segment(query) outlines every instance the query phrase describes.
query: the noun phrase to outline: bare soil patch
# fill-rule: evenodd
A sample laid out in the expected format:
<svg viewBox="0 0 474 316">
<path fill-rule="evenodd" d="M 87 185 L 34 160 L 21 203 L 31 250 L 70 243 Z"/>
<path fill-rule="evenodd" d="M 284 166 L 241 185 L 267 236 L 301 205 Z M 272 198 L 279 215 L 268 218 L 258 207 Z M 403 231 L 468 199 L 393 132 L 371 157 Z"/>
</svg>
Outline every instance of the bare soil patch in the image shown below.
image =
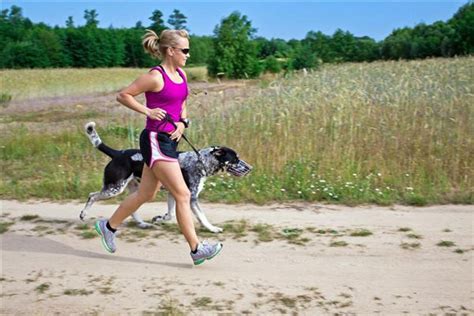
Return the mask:
<svg viewBox="0 0 474 316">
<path fill-rule="evenodd" d="M 77 218 L 83 203 L 66 203 L 1 201 L 2 250 L 1 255 L 2 306 L 0 312 L 4 315 L 45 314 L 143 314 L 152 313 L 217 314 L 221 313 L 244 314 L 362 314 L 473 314 L 473 236 L 472 223 L 474 211 L 472 206 L 449 205 L 418 208 L 401 206 L 387 207 L 370 206 L 350 207 L 319 204 L 229 205 L 204 203 L 203 207 L 213 223 L 227 228 L 222 235 L 200 234 L 206 238 L 223 240 L 224 249 L 218 257 L 198 267 L 192 265 L 184 238 L 176 232 L 174 224 L 142 231 L 134 227 L 122 227 L 118 240 L 118 251 L 112 255 L 105 252 L 92 230 L 94 217 L 82 222 Z M 140 210 L 142 217 L 149 218 L 165 211 L 165 203 L 149 203 Z M 116 205 L 98 204 L 90 211 L 90 216 L 109 217 Z M 404 243 L 419 243 L 417 247 L 403 247 Z"/>
</svg>

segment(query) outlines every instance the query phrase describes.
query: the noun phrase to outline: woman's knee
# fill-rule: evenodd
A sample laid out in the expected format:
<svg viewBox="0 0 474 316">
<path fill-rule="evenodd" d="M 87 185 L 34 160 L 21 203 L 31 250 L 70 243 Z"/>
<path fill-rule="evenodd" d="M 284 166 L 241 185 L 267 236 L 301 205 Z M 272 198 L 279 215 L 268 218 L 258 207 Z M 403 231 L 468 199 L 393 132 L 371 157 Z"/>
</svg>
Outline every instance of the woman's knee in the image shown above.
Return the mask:
<svg viewBox="0 0 474 316">
<path fill-rule="evenodd" d="M 173 196 L 177 202 L 190 202 L 191 194 L 188 188 L 184 188 L 174 193 Z"/>
</svg>

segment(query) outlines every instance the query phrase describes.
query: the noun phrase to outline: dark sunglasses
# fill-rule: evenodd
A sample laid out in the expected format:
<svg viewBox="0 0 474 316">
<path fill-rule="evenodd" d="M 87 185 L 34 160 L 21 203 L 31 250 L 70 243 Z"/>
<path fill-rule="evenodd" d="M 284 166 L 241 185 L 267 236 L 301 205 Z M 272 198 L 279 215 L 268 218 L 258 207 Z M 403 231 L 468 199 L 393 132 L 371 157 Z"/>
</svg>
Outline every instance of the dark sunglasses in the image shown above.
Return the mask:
<svg viewBox="0 0 474 316">
<path fill-rule="evenodd" d="M 174 47 L 172 48 L 180 50 L 183 54 L 187 55 L 189 53 L 190 49 L 188 48 L 180 48 Z"/>
</svg>

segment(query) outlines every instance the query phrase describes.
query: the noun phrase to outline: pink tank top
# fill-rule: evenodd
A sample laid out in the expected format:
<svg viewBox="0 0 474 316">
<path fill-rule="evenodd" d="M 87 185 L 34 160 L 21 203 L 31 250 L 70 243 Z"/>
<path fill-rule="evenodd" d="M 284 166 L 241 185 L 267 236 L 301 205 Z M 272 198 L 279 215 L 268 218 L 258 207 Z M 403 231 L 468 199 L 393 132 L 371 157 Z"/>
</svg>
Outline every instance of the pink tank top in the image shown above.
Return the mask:
<svg viewBox="0 0 474 316">
<path fill-rule="evenodd" d="M 174 122 L 179 122 L 183 106 L 183 103 L 186 99 L 188 95 L 188 87 L 184 73 L 177 67 L 177 71 L 184 81 L 181 83 L 176 83 L 172 81 L 161 66 L 156 66 L 149 70 L 157 70 L 163 75 L 164 85 L 161 91 L 157 92 L 145 92 L 146 106 L 151 109 L 160 108 L 166 111 Z M 168 133 L 175 130 L 174 126 L 169 121 L 168 123 L 165 119 L 160 121 L 147 118 L 146 123 L 146 129 L 150 131 L 159 132 L 164 132 Z"/>
</svg>

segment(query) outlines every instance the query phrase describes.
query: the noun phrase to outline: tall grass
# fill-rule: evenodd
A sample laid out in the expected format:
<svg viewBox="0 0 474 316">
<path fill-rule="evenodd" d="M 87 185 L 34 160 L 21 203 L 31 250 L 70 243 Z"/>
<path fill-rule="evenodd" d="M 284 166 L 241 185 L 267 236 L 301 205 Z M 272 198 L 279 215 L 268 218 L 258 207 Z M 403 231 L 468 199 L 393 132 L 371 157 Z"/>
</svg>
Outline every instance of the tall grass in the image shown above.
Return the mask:
<svg viewBox="0 0 474 316">
<path fill-rule="evenodd" d="M 459 58 L 404 62 L 380 62 L 369 64 L 328 65 L 305 76 L 296 74 L 264 84 L 248 93 L 248 97 L 238 97 L 225 91 L 193 107 L 192 98 L 188 107 L 193 123 L 187 134 L 198 146 L 225 145 L 236 149 L 242 158 L 256 167 L 249 177 L 237 179 L 223 175 L 209 179 L 202 195 L 209 200 L 232 202 L 250 201 L 260 203 L 276 200 L 326 200 L 351 204 L 367 202 L 385 204 L 397 202 L 420 205 L 428 203 L 473 203 L 473 188 L 474 126 L 473 122 L 474 84 L 472 78 L 474 58 Z M 99 189 L 102 169 L 108 159 L 93 149 L 79 126 L 76 133 L 70 132 L 54 135 L 29 135 L 21 130 L 6 138 L 1 152 L 3 176 L 0 185 L 0 196 L 8 198 L 44 197 L 49 198 L 84 198 L 88 192 Z M 110 125 L 99 130 L 103 139 L 115 147 L 136 147 L 139 130 L 143 123 L 137 119 Z M 183 143 L 180 149 L 190 149 Z"/>
<path fill-rule="evenodd" d="M 322 199 L 387 203 L 400 199 L 409 203 L 473 201 L 474 122 L 473 118 L 474 84 L 473 78 L 474 58 L 461 58 L 403 62 L 381 62 L 369 64 L 329 65 L 305 77 L 300 75 L 270 83 L 268 87 L 244 100 L 229 99 L 224 96 L 206 107 L 205 119 L 199 119 L 190 132 L 191 139 L 199 139 L 201 143 L 227 144 L 237 149 L 242 157 L 256 166 L 254 176 L 244 182 L 254 184 L 251 190 L 260 191 L 252 197 L 271 192 L 267 198 L 283 198 Z"/>
<path fill-rule="evenodd" d="M 82 95 L 92 93 L 107 93 L 119 90 L 129 84 L 134 79 L 148 70 L 139 68 L 107 68 L 85 69 L 33 69 L 11 70 L 0 70 L 0 77 L 2 78 L 1 95 L 5 94 L 14 100 L 18 100 L 47 97 L 58 97 L 76 95 Z M 186 69 L 187 75 L 190 80 L 207 80 L 207 71 L 205 67 L 190 67 Z"/>
</svg>

